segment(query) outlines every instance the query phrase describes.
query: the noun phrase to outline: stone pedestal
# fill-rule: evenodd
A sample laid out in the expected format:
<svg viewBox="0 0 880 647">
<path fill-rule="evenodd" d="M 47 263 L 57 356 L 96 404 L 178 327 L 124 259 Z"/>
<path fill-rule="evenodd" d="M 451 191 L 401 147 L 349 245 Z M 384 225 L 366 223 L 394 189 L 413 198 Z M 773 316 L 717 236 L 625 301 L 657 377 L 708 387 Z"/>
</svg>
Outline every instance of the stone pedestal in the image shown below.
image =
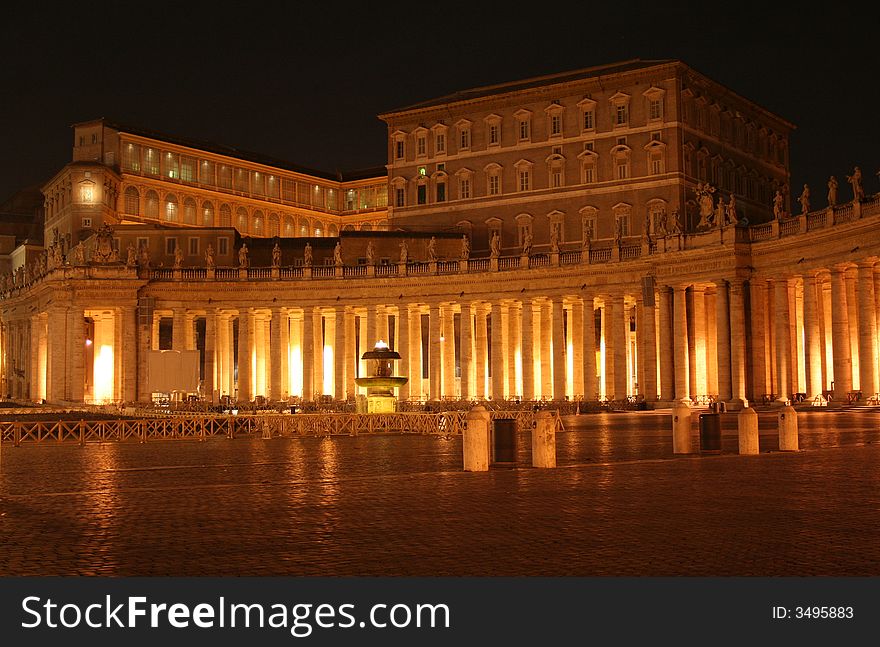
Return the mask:
<svg viewBox="0 0 880 647">
<path fill-rule="evenodd" d="M 742 410 L 737 417 L 739 445 L 739 454 L 744 455 L 753 455 L 759 453 L 758 415 L 754 409 L 749 407 Z"/>
<path fill-rule="evenodd" d="M 673 454 L 689 454 L 693 453 L 691 428 L 690 416 L 691 418 L 691 410 L 689 406 L 679 403 L 675 403 L 672 409 L 673 443 Z"/>
<path fill-rule="evenodd" d="M 791 406 L 785 406 L 778 412 L 779 451 L 798 451 L 798 436 L 797 413 Z"/>
<path fill-rule="evenodd" d="M 466 426 L 462 433 L 463 439 L 462 443 L 463 449 L 463 463 L 465 471 L 489 471 L 489 444 L 490 414 L 483 406 L 477 405 L 470 410 L 466 417 Z"/>
<path fill-rule="evenodd" d="M 532 434 L 532 461 L 533 467 L 544 468 L 556 468 L 556 460 L 555 418 L 552 413 L 546 410 L 542 410 L 536 414 L 536 424 Z"/>
</svg>

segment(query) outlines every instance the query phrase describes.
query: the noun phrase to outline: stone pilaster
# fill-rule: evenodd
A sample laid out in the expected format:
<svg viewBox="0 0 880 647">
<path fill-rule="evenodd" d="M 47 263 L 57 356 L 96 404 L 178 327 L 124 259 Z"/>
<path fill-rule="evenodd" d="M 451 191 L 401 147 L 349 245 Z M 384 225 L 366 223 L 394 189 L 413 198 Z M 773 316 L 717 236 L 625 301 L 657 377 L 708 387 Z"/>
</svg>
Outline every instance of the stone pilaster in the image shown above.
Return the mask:
<svg viewBox="0 0 880 647">
<path fill-rule="evenodd" d="M 598 394 L 598 389 L 596 357 L 596 343 L 595 316 L 594 299 L 592 295 L 586 295 L 583 299 L 583 353 L 584 399 L 588 401 L 596 401 Z"/>
<path fill-rule="evenodd" d="M 460 358 L 459 358 L 461 370 L 460 386 L 461 396 L 464 399 L 472 399 L 474 396 L 473 363 L 472 359 L 473 355 L 473 315 L 470 303 L 465 302 L 461 304 L 460 329 Z"/>
<path fill-rule="evenodd" d="M 691 404 L 689 389 L 690 382 L 689 373 L 687 311 L 687 286 L 674 286 L 673 316 L 674 322 L 673 331 L 675 386 L 675 396 L 676 402 Z"/>
<path fill-rule="evenodd" d="M 442 377 L 441 364 L 441 317 L 440 306 L 436 303 L 429 304 L 429 372 L 430 379 L 429 390 L 429 398 L 432 400 L 438 400 L 441 395 L 441 381 Z"/>
<path fill-rule="evenodd" d="M 501 306 L 499 302 L 490 303 L 489 310 L 489 323 L 491 330 L 491 349 L 489 358 L 491 374 L 491 388 L 492 392 L 491 396 L 493 400 L 503 400 L 505 395 L 504 390 L 505 378 L 503 357 L 504 353 L 502 328 Z"/>
<path fill-rule="evenodd" d="M 561 297 L 553 297 L 551 302 L 552 334 L 551 342 L 552 350 L 553 400 L 564 400 L 566 393 L 566 374 L 565 349 L 566 341 L 564 333 L 564 305 Z"/>
<path fill-rule="evenodd" d="M 852 391 L 852 369 L 849 322 L 848 318 L 847 297 L 844 273 L 844 269 L 840 267 L 834 267 L 831 273 L 832 325 L 833 371 L 834 371 L 833 396 L 836 403 L 847 403 L 847 393 Z"/>
<path fill-rule="evenodd" d="M 876 316 L 873 277 L 874 271 L 873 262 L 865 261 L 858 264 L 857 285 L 858 315 L 860 386 L 864 398 L 871 397 L 878 392 L 877 378 L 876 345 Z"/>
<path fill-rule="evenodd" d="M 814 274 L 806 274 L 803 278 L 804 341 L 805 371 L 807 398 L 812 399 L 821 394 L 823 389 L 822 365 L 820 339 L 820 323 L 818 301 L 817 280 Z"/>
<path fill-rule="evenodd" d="M 724 402 L 730 402 L 733 398 L 731 359 L 731 319 L 729 309 L 729 288 L 726 281 L 720 280 L 716 282 L 715 305 L 715 318 L 717 361 L 717 373 L 718 397 Z"/>
<path fill-rule="evenodd" d="M 521 336 L 522 387 L 523 400 L 535 400 L 534 352 L 534 316 L 531 298 L 522 300 L 520 332 Z"/>
</svg>

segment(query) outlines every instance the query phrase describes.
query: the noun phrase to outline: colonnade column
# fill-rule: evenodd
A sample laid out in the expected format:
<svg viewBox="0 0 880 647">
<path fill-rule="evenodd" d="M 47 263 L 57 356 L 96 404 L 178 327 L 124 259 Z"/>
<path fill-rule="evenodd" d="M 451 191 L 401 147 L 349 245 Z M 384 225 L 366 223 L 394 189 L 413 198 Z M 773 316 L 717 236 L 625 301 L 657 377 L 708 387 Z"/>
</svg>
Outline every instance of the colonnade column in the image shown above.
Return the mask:
<svg viewBox="0 0 880 647">
<path fill-rule="evenodd" d="M 552 366 L 552 355 L 551 351 L 552 343 L 552 304 L 547 300 L 539 302 L 540 320 L 540 341 L 538 350 L 540 358 L 540 368 L 541 374 L 540 381 L 542 398 L 552 398 L 553 381 Z"/>
<path fill-rule="evenodd" d="M 669 286 L 659 286 L 658 291 L 659 323 L 659 338 L 658 355 L 660 379 L 660 400 L 664 402 L 672 402 L 675 398 L 674 343 L 672 305 L 672 293 Z"/>
<path fill-rule="evenodd" d="M 584 379 L 585 375 L 584 334 L 584 302 L 576 301 L 572 303 L 570 312 L 571 316 L 570 324 L 569 328 L 572 341 L 572 363 L 573 368 L 572 375 L 572 392 L 575 397 L 580 396 L 585 397 Z"/>
<path fill-rule="evenodd" d="M 716 284 L 715 306 L 716 310 L 715 320 L 716 326 L 717 372 L 718 395 L 720 400 L 728 403 L 733 397 L 731 361 L 731 314 L 729 310 L 729 297 L 728 284 L 723 280 L 718 280 Z"/>
<path fill-rule="evenodd" d="M 806 388 L 808 398 L 812 399 L 821 394 L 823 389 L 819 315 L 817 285 L 816 275 L 806 274 L 803 278 L 804 343 Z"/>
<path fill-rule="evenodd" d="M 411 383 L 410 389 L 411 397 L 421 398 L 423 395 L 423 360 L 422 309 L 417 305 L 412 314 L 411 329 L 411 341 L 410 345 L 412 350 L 410 359 Z"/>
<path fill-rule="evenodd" d="M 428 345 L 429 351 L 429 398 L 432 400 L 439 400 L 441 392 L 441 348 L 440 339 L 441 333 L 440 306 L 436 303 L 429 304 L 429 341 Z"/>
<path fill-rule="evenodd" d="M 117 324 L 119 332 L 117 337 L 120 341 L 121 367 L 121 387 L 119 397 L 126 402 L 134 402 L 137 397 L 137 355 L 136 308 L 132 305 L 120 307 L 117 316 Z M 207 385 L 208 376 L 207 369 L 205 375 L 205 384 Z M 210 394 L 207 388 L 205 393 Z"/>
<path fill-rule="evenodd" d="M 356 373 L 356 367 L 358 359 L 356 356 L 356 332 L 355 328 L 356 322 L 355 314 L 352 312 L 346 312 L 344 319 L 344 324 L 345 346 L 342 359 L 345 363 L 345 369 L 346 391 L 349 397 L 356 395 L 356 385 L 355 381 Z M 403 363 L 407 366 L 409 361 L 408 356 L 403 356 Z M 409 384 L 406 387 L 408 396 Z"/>
<path fill-rule="evenodd" d="M 240 309 L 238 319 L 239 323 L 238 328 L 238 400 L 243 401 L 249 401 L 251 398 L 252 387 L 251 344 L 251 312 L 247 309 Z"/>
<path fill-rule="evenodd" d="M 873 279 L 873 262 L 866 261 L 858 263 L 857 288 L 858 310 L 859 353 L 860 389 L 864 398 L 870 398 L 878 392 L 877 378 L 877 364 L 875 360 L 876 324 L 875 299 Z"/>
<path fill-rule="evenodd" d="M 518 387 L 516 360 L 516 350 L 519 337 L 518 326 L 518 314 L 516 305 L 509 301 L 504 307 L 503 318 L 505 322 L 504 333 L 504 346 L 506 350 L 504 356 L 505 362 L 506 390 L 508 398 L 515 398 L 519 392 Z"/>
<path fill-rule="evenodd" d="M 850 346 L 850 354 L 852 370 L 852 379 L 853 385 L 851 390 L 861 390 L 861 384 L 860 377 L 861 375 L 859 345 L 859 330 L 858 323 L 859 317 L 858 313 L 859 309 L 856 284 L 857 272 L 856 268 L 852 266 L 848 266 L 845 271 L 846 299 Z"/>
<path fill-rule="evenodd" d="M 313 369 L 314 359 L 315 340 L 314 333 L 314 309 L 308 306 L 303 308 L 303 314 L 301 340 L 301 352 L 303 401 L 313 401 L 316 390 L 314 382 L 314 373 Z"/>
<path fill-rule="evenodd" d="M 583 384 L 584 400 L 595 401 L 598 393 L 595 337 L 596 339 L 594 297 L 590 295 L 583 297 Z M 576 365 L 575 370 L 578 370 Z"/>
<path fill-rule="evenodd" d="M 488 304 L 487 312 L 488 316 L 487 325 L 491 329 L 490 340 L 490 348 L 488 359 L 491 375 L 491 399 L 496 400 L 504 400 L 504 385 L 505 379 L 503 357 L 504 350 L 502 337 L 501 306 L 498 302 Z"/>
<path fill-rule="evenodd" d="M 172 331 L 172 350 L 187 350 L 185 337 L 186 313 L 186 308 L 173 308 Z"/>
<path fill-rule="evenodd" d="M 564 312 L 562 297 L 553 297 L 551 303 L 551 312 L 552 324 L 551 333 L 552 355 L 553 399 L 560 400 L 564 399 L 566 388 L 565 338 L 563 318 Z"/>
<path fill-rule="evenodd" d="M 475 382 L 474 397 L 482 399 L 487 397 L 487 350 L 488 346 L 487 335 L 487 323 L 485 309 L 482 304 L 476 304 L 475 309 L 474 356 L 475 376 Z"/>
<path fill-rule="evenodd" d="M 313 324 L 313 335 L 314 355 L 313 372 L 314 376 L 313 381 L 313 385 L 314 393 L 319 397 L 325 395 L 325 390 L 324 373 L 325 369 L 324 362 L 324 350 L 325 344 L 324 333 L 325 329 L 324 314 L 321 309 L 316 309 L 314 313 Z"/>
<path fill-rule="evenodd" d="M 460 347 L 459 356 L 461 377 L 460 380 L 460 391 L 462 399 L 470 399 L 474 397 L 474 384 L 472 376 L 473 336 L 473 316 L 470 303 L 461 303 L 460 330 Z"/>
<path fill-rule="evenodd" d="M 336 306 L 335 311 L 334 346 L 333 350 L 334 364 L 334 396 L 336 400 L 346 400 L 346 391 L 345 372 L 346 374 L 345 347 L 346 340 L 345 331 L 345 308 L 342 306 Z"/>
<path fill-rule="evenodd" d="M 442 358 L 442 394 L 444 397 L 451 398 L 455 397 L 456 392 L 455 385 L 455 346 L 454 323 L 454 311 L 452 305 L 446 305 L 441 308 L 442 316 L 441 315 Z"/>
<path fill-rule="evenodd" d="M 692 335 L 689 340 L 689 354 L 692 350 L 693 356 L 689 355 L 689 368 L 691 372 L 689 376 L 689 384 L 691 391 L 691 396 L 702 396 L 708 394 L 707 373 L 707 347 L 705 295 L 705 288 L 698 286 L 692 286 L 691 293 L 693 307 L 692 314 Z"/>
<path fill-rule="evenodd" d="M 612 360 L 613 364 L 613 379 L 612 400 L 625 400 L 628 394 L 627 353 L 629 330 L 623 294 L 617 294 L 611 297 L 612 305 L 612 311 L 608 316 L 608 324 L 610 328 L 613 348 Z"/>
<path fill-rule="evenodd" d="M 673 314 L 674 321 L 673 330 L 675 396 L 676 401 L 687 404 L 692 404 L 689 395 L 689 387 L 690 383 L 689 376 L 688 339 L 687 316 L 687 286 L 675 286 L 674 291 Z"/>
<path fill-rule="evenodd" d="M 211 310 L 207 310 L 205 318 L 204 361 L 203 372 L 203 396 L 211 403 L 215 402 L 215 391 L 217 380 L 216 372 L 218 363 L 216 358 L 217 344 L 217 313 Z"/>
<path fill-rule="evenodd" d="M 65 400 L 65 383 L 68 378 L 66 368 L 69 353 L 74 354 L 78 352 L 82 356 L 84 343 L 78 347 L 73 347 L 68 350 L 65 332 L 67 314 L 62 308 L 54 307 L 49 309 L 44 335 L 46 378 L 46 399 L 50 401 Z M 32 348 L 32 355 L 36 356 L 40 348 L 40 341 L 38 338 L 36 346 Z M 32 382 L 32 390 L 37 388 L 38 382 Z"/>
<path fill-rule="evenodd" d="M 523 299 L 521 309 L 521 320 L 520 331 L 522 375 L 522 395 L 524 400 L 535 400 L 534 354 L 534 338 L 533 334 L 534 322 L 534 317 L 531 299 Z"/>
<path fill-rule="evenodd" d="M 838 402 L 846 402 L 847 393 L 852 391 L 852 368 L 846 288 L 843 267 L 834 267 L 831 272 L 832 322 L 832 336 L 834 387 L 833 397 Z"/>
<path fill-rule="evenodd" d="M 397 337 L 398 337 L 396 348 L 401 357 L 397 367 L 397 374 L 402 377 L 410 377 L 410 371 L 409 367 L 410 345 L 409 339 L 410 335 L 410 319 L 409 308 L 405 303 L 399 306 L 396 318 Z M 401 400 L 407 400 L 410 396 L 410 384 L 408 380 L 407 382 L 399 387 L 398 395 Z M 350 372 L 350 364 L 346 370 Z"/>
<path fill-rule="evenodd" d="M 745 356 L 746 350 L 745 327 L 744 292 L 743 281 L 734 278 L 729 285 L 729 324 L 731 403 L 742 406 L 747 406 L 745 375 Z"/>
<path fill-rule="evenodd" d="M 791 353 L 790 334 L 790 319 L 788 293 L 788 280 L 783 278 L 774 280 L 774 315 L 776 330 L 776 385 L 777 401 L 787 401 L 791 395 L 790 372 Z"/>
<path fill-rule="evenodd" d="M 642 301 L 641 319 L 636 323 L 642 330 L 639 347 L 640 351 L 640 364 L 642 368 L 642 392 L 647 400 L 653 402 L 658 398 L 657 377 L 657 352 L 655 306 L 655 295 L 652 290 Z"/>
</svg>

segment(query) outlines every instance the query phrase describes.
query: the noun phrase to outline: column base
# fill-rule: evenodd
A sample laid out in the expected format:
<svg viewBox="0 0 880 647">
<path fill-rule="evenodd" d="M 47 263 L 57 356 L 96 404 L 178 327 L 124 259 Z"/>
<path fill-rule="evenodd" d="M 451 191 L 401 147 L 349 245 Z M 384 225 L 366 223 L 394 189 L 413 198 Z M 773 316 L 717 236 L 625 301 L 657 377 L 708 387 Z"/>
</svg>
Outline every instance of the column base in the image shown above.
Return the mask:
<svg viewBox="0 0 880 647">
<path fill-rule="evenodd" d="M 672 402 L 673 406 L 676 405 L 684 405 L 690 407 L 694 407 L 694 401 L 687 397 L 677 399 Z"/>
<path fill-rule="evenodd" d="M 784 406 L 790 406 L 791 402 L 789 399 L 780 397 L 775 400 L 770 404 L 771 408 L 776 408 Z"/>
<path fill-rule="evenodd" d="M 727 410 L 728 411 L 739 411 L 749 407 L 748 400 L 744 399 L 735 398 L 724 402 Z"/>
</svg>

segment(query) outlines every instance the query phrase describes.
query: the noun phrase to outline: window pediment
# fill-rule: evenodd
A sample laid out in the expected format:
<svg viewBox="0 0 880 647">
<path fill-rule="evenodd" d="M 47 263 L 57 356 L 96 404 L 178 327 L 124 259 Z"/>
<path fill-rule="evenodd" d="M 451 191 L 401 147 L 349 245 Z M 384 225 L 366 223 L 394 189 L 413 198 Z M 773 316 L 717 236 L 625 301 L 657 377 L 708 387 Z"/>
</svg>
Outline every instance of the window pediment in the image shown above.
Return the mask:
<svg viewBox="0 0 880 647">
<path fill-rule="evenodd" d="M 523 168 L 532 168 L 534 165 L 534 163 L 525 159 L 521 159 L 514 163 L 514 167 L 518 169 Z"/>
<path fill-rule="evenodd" d="M 495 217 L 491 217 L 483 221 L 485 225 L 490 228 L 497 228 L 502 226 L 503 222 L 500 218 Z"/>
<path fill-rule="evenodd" d="M 565 111 L 565 107 L 557 102 L 549 104 L 545 109 L 544 107 L 544 112 L 548 114 L 557 114 Z"/>
<path fill-rule="evenodd" d="M 631 96 L 625 93 L 621 92 L 617 92 L 609 98 L 609 102 L 615 105 L 620 105 L 629 103 Z"/>
<path fill-rule="evenodd" d="M 553 210 L 547 214 L 547 218 L 549 222 L 554 223 L 560 223 L 564 222 L 565 213 L 558 210 Z"/>
<path fill-rule="evenodd" d="M 554 163 L 554 162 L 558 163 L 565 162 L 566 158 L 560 154 L 554 153 L 545 158 L 545 163 Z"/>
<path fill-rule="evenodd" d="M 589 110 L 594 109 L 598 102 L 590 98 L 586 97 L 576 104 L 576 105 L 583 110 Z"/>
<path fill-rule="evenodd" d="M 488 124 L 496 124 L 502 122 L 502 116 L 492 113 L 484 117 L 484 121 Z"/>
<path fill-rule="evenodd" d="M 644 147 L 645 150 L 650 152 L 653 151 L 658 151 L 660 152 L 665 151 L 666 147 L 667 147 L 665 142 L 655 140 L 650 142 L 646 145 Z"/>
<path fill-rule="evenodd" d="M 585 160 L 595 161 L 598 159 L 598 155 L 595 151 L 591 150 L 585 150 L 578 154 L 578 159 Z"/>
<path fill-rule="evenodd" d="M 503 167 L 499 164 L 495 162 L 492 162 L 484 166 L 484 172 L 491 173 L 501 171 Z"/>
<path fill-rule="evenodd" d="M 515 221 L 519 224 L 531 224 L 535 218 L 531 214 L 525 213 L 521 213 L 515 216 Z"/>
<path fill-rule="evenodd" d="M 470 128 L 473 122 L 467 119 L 461 119 L 456 122 L 455 126 L 459 129 L 466 129 Z"/>
<path fill-rule="evenodd" d="M 474 171 L 468 168 L 464 167 L 459 169 L 455 172 L 455 176 L 460 178 L 465 177 L 471 177 L 474 173 Z"/>
<path fill-rule="evenodd" d="M 616 204 L 612 208 L 612 212 L 618 215 L 626 214 L 630 213 L 632 209 L 632 205 L 627 203 L 621 202 Z"/>
<path fill-rule="evenodd" d="M 448 131 L 449 127 L 445 124 L 441 123 L 437 123 L 431 127 L 431 130 L 436 133 L 444 133 Z"/>
<path fill-rule="evenodd" d="M 666 93 L 666 90 L 660 87 L 656 86 L 652 86 L 644 92 L 643 91 L 643 96 L 649 99 L 660 99 L 664 97 Z"/>
<path fill-rule="evenodd" d="M 619 144 L 611 149 L 611 153 L 617 155 L 628 155 L 631 151 L 630 147 L 623 144 Z"/>
<path fill-rule="evenodd" d="M 527 109 L 520 109 L 513 113 L 514 117 L 519 120 L 530 119 L 532 115 L 532 111 Z"/>
</svg>

